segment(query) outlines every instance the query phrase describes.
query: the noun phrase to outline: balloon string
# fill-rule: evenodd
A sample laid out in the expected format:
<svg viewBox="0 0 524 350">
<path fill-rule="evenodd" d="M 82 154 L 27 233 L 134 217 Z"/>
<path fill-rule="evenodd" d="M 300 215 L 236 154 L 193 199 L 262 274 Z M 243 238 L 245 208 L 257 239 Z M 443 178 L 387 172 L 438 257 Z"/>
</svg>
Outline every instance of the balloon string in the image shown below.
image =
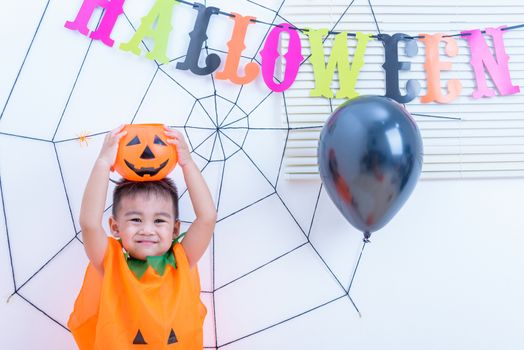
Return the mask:
<svg viewBox="0 0 524 350">
<path fill-rule="evenodd" d="M 363 243 L 360 254 L 357 261 L 355 268 L 352 275 L 350 283 L 348 288 L 347 293 L 349 296 L 349 293 L 353 284 L 360 262 L 361 259 L 363 254 L 364 249 L 367 243 L 370 243 L 369 236 L 370 235 L 365 235 L 367 236 L 363 239 Z"/>
</svg>

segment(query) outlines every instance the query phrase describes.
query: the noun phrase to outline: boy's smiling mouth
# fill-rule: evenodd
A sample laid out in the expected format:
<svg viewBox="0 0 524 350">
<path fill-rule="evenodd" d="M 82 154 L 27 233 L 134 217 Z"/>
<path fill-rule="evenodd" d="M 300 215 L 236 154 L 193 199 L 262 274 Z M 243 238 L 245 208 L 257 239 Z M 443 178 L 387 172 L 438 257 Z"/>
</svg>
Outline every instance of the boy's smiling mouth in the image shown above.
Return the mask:
<svg viewBox="0 0 524 350">
<path fill-rule="evenodd" d="M 158 243 L 158 241 L 145 239 L 141 239 L 143 240 L 136 240 L 136 243 L 140 244 L 151 245 Z"/>
</svg>

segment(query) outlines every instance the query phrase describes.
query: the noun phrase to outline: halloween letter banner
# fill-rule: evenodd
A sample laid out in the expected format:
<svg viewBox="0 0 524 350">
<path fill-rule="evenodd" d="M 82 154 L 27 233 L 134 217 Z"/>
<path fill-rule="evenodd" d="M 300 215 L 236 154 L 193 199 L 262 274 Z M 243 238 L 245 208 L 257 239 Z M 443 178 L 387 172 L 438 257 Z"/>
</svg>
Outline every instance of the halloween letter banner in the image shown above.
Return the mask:
<svg viewBox="0 0 524 350">
<path fill-rule="evenodd" d="M 189 34 L 188 50 L 184 62 L 177 62 L 176 69 L 187 70 L 196 75 L 203 76 L 213 74 L 216 79 L 229 81 L 234 84 L 250 84 L 261 74 L 266 86 L 274 92 L 282 92 L 290 88 L 296 79 L 304 59 L 299 32 L 303 32 L 310 40 L 311 54 L 308 59 L 313 68 L 315 85 L 309 96 L 350 99 L 359 95 L 355 88 L 361 70 L 365 63 L 365 54 L 368 42 L 375 38 L 383 43 L 385 60 L 382 66 L 385 74 L 385 95 L 401 103 L 408 103 L 420 95 L 420 83 L 412 78 L 402 87 L 406 93 L 402 94 L 399 82 L 399 72 L 411 70 L 411 62 L 399 61 L 399 45 L 407 57 L 415 57 L 419 51 L 418 43 L 424 44 L 427 93 L 419 99 L 424 103 L 450 103 L 460 95 L 462 84 L 457 78 L 446 82 L 446 95 L 441 90 L 440 72 L 452 70 L 452 63 L 440 57 L 439 48 L 442 42 L 448 59 L 459 54 L 456 40 L 441 33 L 433 34 L 424 33 L 415 38 L 403 33 L 373 35 L 360 32 L 353 34 L 347 32 L 330 33 L 328 29 L 298 29 L 287 23 L 274 25 L 262 45 L 260 65 L 253 60 L 241 63 L 242 53 L 246 48 L 245 39 L 250 26 L 257 23 L 256 18 L 235 13 L 228 14 L 215 7 L 207 7 L 199 2 L 192 5 L 197 14 L 193 29 Z M 508 28 L 503 27 L 460 31 L 460 37 L 467 41 L 470 53 L 470 61 L 477 85 L 471 96 L 475 99 L 495 96 L 496 92 L 488 87 L 486 73 L 491 79 L 500 96 L 520 93 L 520 87 L 512 84 L 508 63 L 510 58 L 505 49 L 503 35 Z M 143 54 L 140 45 L 143 39 L 148 38 L 153 42 L 153 49 L 144 56 L 165 65 L 171 60 L 166 54 L 170 35 L 173 29 L 171 24 L 173 12 L 179 10 L 181 3 L 175 0 L 157 0 L 146 15 L 142 17 L 140 25 L 128 42 L 119 44 L 120 49 L 139 56 Z M 74 21 L 66 21 L 65 27 L 111 47 L 115 46 L 111 34 L 117 20 L 123 13 L 124 0 L 84 0 Z M 205 65 L 200 65 L 204 44 L 208 37 L 207 31 L 210 23 L 223 13 L 234 21 L 233 30 L 227 42 L 228 51 L 224 58 L 212 52 L 204 58 Z M 87 27 L 96 8 L 105 10 L 97 27 L 92 31 Z M 331 51 L 327 59 L 324 46 L 325 37 L 335 34 Z M 286 63 L 281 82 L 274 76 L 279 59 Z M 279 52 L 279 42 L 285 34 L 289 39 L 287 53 Z M 356 50 L 350 62 L 348 42 L 350 36 L 356 40 Z M 336 70 L 339 78 L 339 90 L 334 92 L 331 87 Z M 484 35 L 490 37 L 493 47 L 493 55 Z M 223 69 L 218 70 L 223 61 Z"/>
</svg>

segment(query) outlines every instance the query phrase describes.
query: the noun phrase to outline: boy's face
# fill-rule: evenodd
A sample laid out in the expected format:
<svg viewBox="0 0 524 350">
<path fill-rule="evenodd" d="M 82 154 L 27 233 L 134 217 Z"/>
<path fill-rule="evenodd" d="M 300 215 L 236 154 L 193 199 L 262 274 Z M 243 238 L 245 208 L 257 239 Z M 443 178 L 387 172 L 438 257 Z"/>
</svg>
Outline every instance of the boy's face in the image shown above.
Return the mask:
<svg viewBox="0 0 524 350">
<path fill-rule="evenodd" d="M 138 259 L 145 260 L 147 256 L 158 256 L 163 254 L 170 249 L 173 239 L 178 236 L 180 223 L 179 220 L 175 221 L 172 199 L 153 195 L 138 194 L 134 197 L 128 196 L 122 198 L 118 210 L 116 217 L 111 216 L 109 220 L 109 225 L 114 236 L 121 238 L 123 246 L 131 256 Z"/>
</svg>

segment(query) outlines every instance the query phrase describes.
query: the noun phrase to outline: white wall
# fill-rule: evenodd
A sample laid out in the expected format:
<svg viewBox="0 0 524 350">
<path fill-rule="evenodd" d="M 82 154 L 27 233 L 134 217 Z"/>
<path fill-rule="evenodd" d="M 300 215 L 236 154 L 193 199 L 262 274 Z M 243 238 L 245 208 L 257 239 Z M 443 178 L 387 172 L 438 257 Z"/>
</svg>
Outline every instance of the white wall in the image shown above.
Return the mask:
<svg viewBox="0 0 524 350">
<path fill-rule="evenodd" d="M 217 202 L 219 217 L 214 243 L 200 265 L 204 300 L 208 307 L 205 346 L 229 349 L 360 349 L 521 349 L 524 342 L 524 274 L 524 220 L 519 203 L 524 194 L 524 179 L 421 181 L 403 209 L 386 227 L 372 236 L 372 243 L 366 247 L 350 296 L 363 315 L 360 319 L 341 286 L 347 288 L 361 245 L 361 234 L 346 223 L 316 181 L 287 180 L 280 165 L 287 132 L 281 129 L 280 94 L 268 95 L 267 87 L 259 80 L 243 89 L 225 82 L 215 82 L 219 94 L 238 103 L 249 116 L 249 133 L 241 121 L 235 129 L 221 129 L 235 141 L 246 139 L 243 153 L 232 143 L 224 143 L 227 161 L 219 148 L 215 153 L 211 142 L 195 151 L 214 162 L 209 163 L 195 154 Z M 3 349 L 75 349 L 75 344 L 65 326 L 87 262 L 80 241 L 76 239 L 80 201 L 90 167 L 98 152 L 103 134 L 91 137 L 87 146 L 77 142 L 79 133 L 98 134 L 124 122 L 163 122 L 173 125 L 211 127 L 204 109 L 214 115 L 215 103 L 212 80 L 174 69 L 175 62 L 161 70 L 149 60 L 103 46 L 62 27 L 65 20 L 73 19 L 82 1 L 57 1 L 33 0 L 0 4 L 0 37 L 5 49 L 0 62 L 0 107 L 7 106 L 0 122 L 0 175 L 2 200 L 0 204 L 0 337 Z M 176 11 L 177 30 L 171 35 L 170 57 L 177 57 L 185 52 L 194 15 L 191 9 L 181 6 Z M 215 1 L 223 10 L 258 16 L 262 20 L 272 22 L 276 13 L 246 1 L 229 2 Z M 226 51 L 226 35 L 231 29 L 230 19 L 219 17 L 210 30 L 210 47 Z M 154 1 L 127 0 L 125 10 L 135 27 Z M 116 43 L 127 40 L 133 32 L 126 20 L 120 20 L 115 31 Z M 213 131 L 187 128 L 188 135 L 194 143 L 211 135 Z M 186 195 L 181 198 L 182 219 L 190 221 L 193 215 Z M 253 30 L 249 43 L 261 43 L 267 27 Z M 231 104 L 217 97 L 218 118 L 225 116 Z M 179 169 L 172 175 L 183 190 L 184 186 Z M 263 1 L 266 7 L 277 9 L 281 1 Z M 242 110 L 235 110 L 237 118 L 244 116 Z M 248 46 L 252 55 L 259 47 Z M 32 40 L 45 10 L 37 35 Z"/>
</svg>

